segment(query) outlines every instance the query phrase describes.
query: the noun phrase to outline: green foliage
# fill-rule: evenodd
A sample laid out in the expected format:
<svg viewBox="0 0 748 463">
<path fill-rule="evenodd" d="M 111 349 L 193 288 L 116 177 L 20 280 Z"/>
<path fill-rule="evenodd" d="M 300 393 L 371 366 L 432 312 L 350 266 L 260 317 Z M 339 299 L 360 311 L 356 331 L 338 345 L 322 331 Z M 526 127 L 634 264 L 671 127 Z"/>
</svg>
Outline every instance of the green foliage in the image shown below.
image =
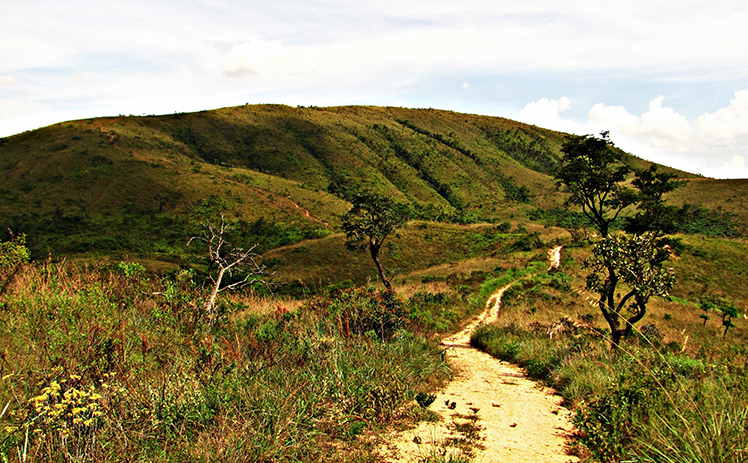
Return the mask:
<svg viewBox="0 0 748 463">
<path fill-rule="evenodd" d="M 617 347 L 621 339 L 630 335 L 633 325 L 644 317 L 650 297 L 665 296 L 674 284 L 674 276 L 662 267 L 672 249 L 659 239 L 661 235 L 675 231 L 676 208 L 666 204 L 664 196 L 685 184 L 677 181 L 674 173 L 660 172 L 655 165 L 645 170 L 635 170 L 635 177 L 632 183 L 636 191 L 624 185 L 631 168 L 621 164 L 606 131 L 599 138 L 591 136 L 568 136 L 562 147 L 563 159 L 555 175 L 558 186 L 564 186 L 571 195 L 565 204 L 580 206 L 583 213 L 600 233 L 602 239 L 593 246 L 594 257 L 585 261 L 585 268 L 590 269 L 585 287 L 598 295 L 597 304 L 610 328 L 612 345 Z M 627 218 L 626 230 L 634 236 L 609 236 L 610 228 L 625 208 L 636 205 L 638 213 Z M 618 294 L 619 282 L 626 286 L 623 296 Z"/>
<path fill-rule="evenodd" d="M 735 304 L 721 297 L 706 295 L 701 299 L 701 309 L 706 313 L 701 316 L 704 320 L 704 326 L 709 317 L 705 314 L 712 311 L 718 311 L 721 318 L 721 322 L 724 329 L 723 334 L 724 339 L 729 329 L 735 327 L 732 319 L 737 319 L 739 315 L 739 311 Z"/>
<path fill-rule="evenodd" d="M 346 246 L 350 249 L 357 250 L 368 249 L 384 284 L 391 293 L 392 288 L 385 274 L 384 269 L 379 259 L 379 253 L 387 237 L 396 234 L 397 230 L 405 224 L 408 218 L 407 211 L 402 205 L 395 202 L 390 198 L 369 190 L 357 192 L 352 201 L 352 208 L 342 217 L 342 227 L 347 237 Z"/>
<path fill-rule="evenodd" d="M 659 171 L 656 165 L 652 165 L 648 170 L 636 170 L 636 176 L 632 183 L 638 190 L 636 198 L 636 207 L 638 212 L 634 215 L 627 218 L 626 230 L 631 233 L 638 234 L 649 232 L 664 234 L 674 233 L 677 229 L 678 211 L 676 207 L 666 204 L 664 195 L 684 186 L 687 182 L 681 181 L 676 181 L 677 176 L 673 173 Z"/>
<path fill-rule="evenodd" d="M 550 144 L 546 138 L 531 135 L 521 130 L 515 129 L 503 130 L 496 127 L 486 126 L 481 127 L 486 138 L 501 150 L 516 160 L 533 169 L 551 175 L 556 167 L 557 160 L 549 146 Z"/>
<path fill-rule="evenodd" d="M 408 300 L 407 305 L 411 322 L 411 329 L 415 331 L 423 331 L 427 333 L 445 333 L 457 327 L 461 318 L 461 313 L 455 307 L 465 303 L 452 295 L 442 292 L 434 294 L 427 292 L 417 292 Z"/>
<path fill-rule="evenodd" d="M 390 198 L 375 192 L 369 190 L 356 193 L 352 200 L 352 208 L 343 216 L 342 227 L 347 239 L 346 245 L 352 249 L 364 249 L 372 247 L 380 248 L 387 237 L 393 234 L 405 223 L 408 218 L 406 210 L 399 204 L 395 202 Z"/>
<path fill-rule="evenodd" d="M 502 299 L 502 306 L 506 309 L 510 309 L 514 307 L 523 307 L 533 312 L 540 304 L 556 307 L 562 304 L 560 295 L 571 292 L 570 278 L 561 271 L 555 271 L 551 273 L 545 273 L 544 269 L 539 269 L 542 273 L 531 275 L 519 281 L 506 290 Z"/>
<path fill-rule="evenodd" d="M 518 227 L 517 232 L 519 235 L 507 249 L 509 252 L 516 251 L 527 252 L 544 247 L 544 243 L 541 241 L 539 231 L 531 232 L 523 227 Z"/>
<path fill-rule="evenodd" d="M 589 220 L 583 213 L 568 210 L 563 208 L 543 209 L 536 208 L 529 212 L 529 217 L 533 220 L 544 224 L 569 229 L 586 227 L 590 226 Z"/>
<path fill-rule="evenodd" d="M 13 277 L 21 270 L 23 264 L 29 262 L 30 256 L 30 251 L 26 246 L 26 238 L 24 234 L 14 235 L 11 232 L 11 239 L 6 241 L 0 241 L 0 295 L 4 294 Z"/>
<path fill-rule="evenodd" d="M 549 338 L 544 330 L 525 329 L 511 324 L 507 326 L 482 326 L 474 334 L 471 343 L 496 357 L 523 366 L 531 376 L 545 381 L 556 389 L 575 408 L 576 441 L 585 446 L 595 461 L 617 461 L 626 460 L 675 463 L 696 462 L 742 462 L 748 441 L 743 430 L 748 416 L 745 412 L 748 399 L 745 390 L 746 372 L 742 367 L 726 370 L 731 359 L 711 364 L 681 353 L 657 352 L 647 344 L 622 351 L 610 351 L 603 345 L 602 338 L 588 332 L 563 331 L 560 337 Z"/>
<path fill-rule="evenodd" d="M 518 185 L 513 177 L 497 173 L 495 175 L 496 181 L 500 184 L 508 199 L 514 201 L 521 203 L 530 203 L 532 199 L 532 195 L 529 189 L 525 186 Z"/>
<path fill-rule="evenodd" d="M 736 214 L 718 210 L 711 210 L 695 205 L 685 204 L 676 212 L 677 222 L 676 226 L 678 232 L 689 234 L 700 234 L 711 237 L 737 237 L 742 235 L 741 227 L 737 218 Z"/>
<path fill-rule="evenodd" d="M 26 237 L 23 233 L 19 235 L 12 235 L 10 240 L 0 242 L 0 272 L 6 272 L 17 267 L 17 266 L 28 262 L 30 258 L 30 252 L 26 245 Z"/>
<path fill-rule="evenodd" d="M 586 289 L 600 295 L 597 305 L 610 326 L 613 344 L 617 346 L 622 337 L 626 337 L 631 333 L 633 325 L 644 317 L 649 300 L 656 296 L 666 296 L 675 283 L 674 275 L 662 265 L 670 256 L 668 250 L 658 241 L 652 232 L 640 236 L 612 235 L 596 243 L 593 249 L 594 256 L 585 261 L 585 268 L 590 270 L 586 280 Z M 619 283 L 623 283 L 627 290 L 621 295 L 616 292 Z"/>
<path fill-rule="evenodd" d="M 375 334 L 375 338 L 385 342 L 390 339 L 400 330 L 405 328 L 407 320 L 407 311 L 402 301 L 390 291 L 379 292 L 372 288 L 352 288 L 337 292 L 332 297 L 330 303 L 326 308 L 326 317 L 332 322 L 337 324 L 340 331 L 347 337 L 352 335 L 361 336 L 371 332 Z"/>
<path fill-rule="evenodd" d="M 120 262 L 118 265 L 118 269 L 126 278 L 137 279 L 141 278 L 145 275 L 146 269 L 140 264 L 136 262 Z"/>
<path fill-rule="evenodd" d="M 635 202 L 635 193 L 622 185 L 630 171 L 629 167 L 620 163 L 620 156 L 616 154 L 607 132 L 603 132 L 599 138 L 589 135 L 582 136 L 568 135 L 561 149 L 564 154 L 562 161 L 554 174 L 558 186 L 564 186 L 570 195 L 566 201 L 567 205 L 581 206 L 582 212 L 599 231 L 603 238 L 607 237 L 610 226 L 618 217 L 622 210 Z"/>
</svg>

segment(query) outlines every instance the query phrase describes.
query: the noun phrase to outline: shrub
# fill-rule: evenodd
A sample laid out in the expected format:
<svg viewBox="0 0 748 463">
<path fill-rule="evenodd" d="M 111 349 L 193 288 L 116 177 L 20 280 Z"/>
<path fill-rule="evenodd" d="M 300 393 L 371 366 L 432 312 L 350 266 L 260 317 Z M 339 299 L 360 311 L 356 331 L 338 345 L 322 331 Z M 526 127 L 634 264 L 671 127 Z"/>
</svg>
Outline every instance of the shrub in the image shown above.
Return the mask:
<svg viewBox="0 0 748 463">
<path fill-rule="evenodd" d="M 339 291 L 333 295 L 326 309 L 325 317 L 336 322 L 340 332 L 347 337 L 351 335 L 361 336 L 369 332 L 374 332 L 377 338 L 383 341 L 389 340 L 397 331 L 402 329 L 406 326 L 407 314 L 405 306 L 402 302 L 394 293 L 387 291 L 381 292 L 369 287 L 347 289 Z"/>
</svg>

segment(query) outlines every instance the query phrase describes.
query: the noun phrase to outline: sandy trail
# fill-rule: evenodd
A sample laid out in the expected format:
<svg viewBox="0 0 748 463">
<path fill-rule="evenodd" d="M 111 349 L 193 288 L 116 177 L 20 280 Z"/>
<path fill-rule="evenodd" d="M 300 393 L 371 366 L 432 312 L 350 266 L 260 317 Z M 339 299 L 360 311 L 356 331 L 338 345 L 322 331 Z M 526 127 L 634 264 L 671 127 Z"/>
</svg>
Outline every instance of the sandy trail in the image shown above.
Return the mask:
<svg viewBox="0 0 748 463">
<path fill-rule="evenodd" d="M 560 406 L 561 399 L 550 390 L 527 378 L 523 370 L 518 367 L 496 359 L 469 346 L 470 335 L 480 323 L 494 321 L 498 316 L 501 296 L 508 286 L 501 289 L 489 299 L 489 307 L 480 317 L 461 332 L 444 339 L 449 362 L 456 370 L 455 377 L 437 397 L 429 409 L 443 417 L 438 423 L 421 423 L 417 428 L 397 433 L 393 436 L 387 452 L 387 462 L 412 462 L 433 454 L 461 454 L 454 440 L 466 437 L 464 425 L 474 422 L 478 427 L 477 445 L 473 446 L 474 456 L 471 461 L 486 463 L 562 463 L 579 461 L 563 451 L 573 427 L 569 420 L 570 412 Z"/>
</svg>

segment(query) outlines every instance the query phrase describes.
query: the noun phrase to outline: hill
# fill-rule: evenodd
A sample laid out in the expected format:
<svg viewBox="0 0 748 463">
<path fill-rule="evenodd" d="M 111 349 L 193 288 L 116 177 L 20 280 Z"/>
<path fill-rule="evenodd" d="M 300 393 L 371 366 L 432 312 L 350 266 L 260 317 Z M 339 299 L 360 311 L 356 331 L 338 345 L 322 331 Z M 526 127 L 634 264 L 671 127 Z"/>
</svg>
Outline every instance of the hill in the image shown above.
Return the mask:
<svg viewBox="0 0 748 463">
<path fill-rule="evenodd" d="M 191 250 L 186 248 L 186 239 L 198 231 L 200 221 L 214 220 L 221 211 L 240 224 L 239 242 L 247 244 L 261 243 L 262 251 L 335 234 L 340 216 L 349 206 L 345 199 L 354 188 L 372 188 L 411 205 L 414 218 L 453 223 L 524 221 L 558 208 L 563 200 L 549 174 L 558 158 L 564 134 L 501 118 L 462 114 L 441 110 L 369 107 L 295 108 L 278 105 L 244 106 L 193 113 L 143 117 L 127 116 L 70 121 L 0 140 L 0 226 L 27 234 L 36 256 L 66 256 L 105 255 L 115 259 L 132 258 L 177 263 L 190 259 Z M 698 201 L 709 207 L 746 214 L 742 196 L 733 197 L 747 182 L 699 179 L 677 194 L 681 203 Z M 623 153 L 625 164 L 646 167 L 648 162 Z M 695 176 L 684 172 L 674 171 L 684 178 Z"/>
</svg>

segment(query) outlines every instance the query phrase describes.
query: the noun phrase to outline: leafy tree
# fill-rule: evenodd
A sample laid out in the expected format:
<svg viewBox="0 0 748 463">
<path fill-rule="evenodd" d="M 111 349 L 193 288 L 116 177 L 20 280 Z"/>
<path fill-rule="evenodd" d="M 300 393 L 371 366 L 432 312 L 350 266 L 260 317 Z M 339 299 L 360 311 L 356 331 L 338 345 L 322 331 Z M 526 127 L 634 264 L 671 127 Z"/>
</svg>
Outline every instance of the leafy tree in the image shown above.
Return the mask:
<svg viewBox="0 0 748 463">
<path fill-rule="evenodd" d="M 617 234 L 601 240 L 594 245 L 592 258 L 585 260 L 585 267 L 592 271 L 587 277 L 587 289 L 599 294 L 598 305 L 611 330 L 611 339 L 613 346 L 617 346 L 622 338 L 630 336 L 634 325 L 644 317 L 649 299 L 654 296 L 666 296 L 675 282 L 674 275 L 661 265 L 671 256 L 668 250 L 659 243 L 654 232 L 648 232 L 642 235 L 632 235 Z M 628 290 L 623 295 L 616 292 L 620 282 L 624 284 Z"/>
<path fill-rule="evenodd" d="M 637 170 L 632 184 L 639 190 L 635 198 L 638 212 L 627 219 L 625 228 L 629 233 L 640 234 L 647 232 L 652 232 L 658 235 L 677 232 L 681 213 L 679 209 L 666 203 L 664 195 L 684 185 L 687 181 L 676 181 L 677 177 L 674 173 L 660 172 L 656 165 L 652 165 L 648 170 Z"/>
<path fill-rule="evenodd" d="M 635 193 L 622 185 L 631 169 L 619 162 L 619 157 L 613 149 L 613 143 L 609 140 L 608 132 L 602 132 L 601 137 L 568 135 L 561 150 L 564 154 L 555 175 L 559 187 L 563 186 L 570 195 L 566 202 L 567 206 L 576 205 L 581 207 L 582 212 L 599 231 L 603 238 L 608 236 L 610 226 L 624 209 L 635 202 Z"/>
<path fill-rule="evenodd" d="M 396 233 L 406 222 L 408 218 L 407 210 L 404 205 L 397 203 L 393 199 L 370 190 L 364 190 L 354 194 L 351 199 L 352 207 L 342 218 L 342 226 L 347 238 L 346 246 L 352 250 L 359 250 L 368 249 L 378 271 L 380 277 L 388 292 L 392 292 L 392 287 L 386 276 L 384 268 L 379 258 L 380 251 L 387 237 Z"/>
<path fill-rule="evenodd" d="M 655 165 L 649 169 L 634 171 L 633 189 L 625 185 L 632 170 L 621 163 L 607 132 L 602 132 L 600 137 L 569 135 L 561 148 L 564 154 L 555 175 L 559 187 L 563 186 L 570 194 L 565 206 L 578 205 L 602 238 L 593 246 L 593 256 L 585 261 L 585 268 L 592 271 L 587 277 L 587 289 L 597 294 L 597 304 L 610 328 L 612 346 L 616 349 L 622 338 L 630 335 L 634 325 L 644 317 L 649 300 L 654 296 L 666 296 L 674 283 L 674 276 L 662 266 L 670 256 L 671 250 L 662 235 L 674 231 L 676 209 L 666 204 L 664 195 L 682 185 L 673 174 L 659 172 Z M 638 211 L 627 219 L 626 229 L 632 234 L 610 234 L 611 224 L 618 219 L 623 211 L 631 206 Z"/>
<path fill-rule="evenodd" d="M 732 320 L 739 317 L 739 312 L 737 306 L 721 297 L 707 296 L 701 300 L 701 309 L 706 313 L 715 310 L 720 311 L 721 321 L 724 328 L 723 335 L 724 339 L 729 329 L 736 326 L 735 325 Z M 704 326 L 709 317 L 703 315 L 700 317 L 705 319 Z"/>
</svg>

